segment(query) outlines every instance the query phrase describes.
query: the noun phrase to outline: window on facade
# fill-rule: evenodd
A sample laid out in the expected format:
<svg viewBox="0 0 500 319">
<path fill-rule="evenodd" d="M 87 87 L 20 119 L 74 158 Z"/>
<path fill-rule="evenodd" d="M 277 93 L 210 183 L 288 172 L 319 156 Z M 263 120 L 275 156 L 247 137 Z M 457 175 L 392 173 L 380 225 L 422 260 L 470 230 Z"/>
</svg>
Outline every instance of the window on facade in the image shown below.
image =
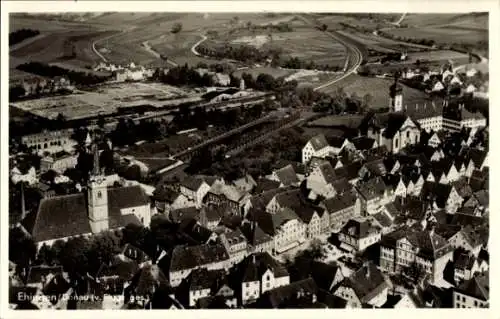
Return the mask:
<svg viewBox="0 0 500 319">
<path fill-rule="evenodd" d="M 249 287 L 249 283 L 248 282 L 244 285 L 248 288 Z"/>
<path fill-rule="evenodd" d="M 266 283 L 266 288 L 270 288 L 270 283 L 268 283 L 270 282 Z"/>
<path fill-rule="evenodd" d="M 395 148 L 398 148 L 398 139 L 396 139 L 394 140 L 395 144 Z"/>
<path fill-rule="evenodd" d="M 102 194 L 100 190 L 97 194 L 98 199 L 99 198 L 102 198 Z"/>
</svg>

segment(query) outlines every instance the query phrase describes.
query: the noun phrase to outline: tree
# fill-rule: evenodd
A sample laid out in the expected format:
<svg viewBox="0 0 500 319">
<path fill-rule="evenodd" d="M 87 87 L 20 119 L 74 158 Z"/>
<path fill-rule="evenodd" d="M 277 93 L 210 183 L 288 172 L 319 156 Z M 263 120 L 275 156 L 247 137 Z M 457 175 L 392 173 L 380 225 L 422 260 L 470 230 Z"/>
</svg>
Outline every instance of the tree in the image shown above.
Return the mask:
<svg viewBox="0 0 500 319">
<path fill-rule="evenodd" d="M 97 124 L 99 128 L 104 129 L 105 121 L 104 116 L 101 114 L 99 114 L 98 117 Z"/>
<path fill-rule="evenodd" d="M 50 266 L 57 262 L 57 257 L 56 252 L 54 248 L 50 246 L 48 246 L 44 243 L 39 250 L 37 257 L 37 264 L 45 265 L 49 265 Z"/>
<path fill-rule="evenodd" d="M 174 24 L 171 30 L 171 33 L 175 34 L 179 33 L 182 29 L 183 27 L 182 23 L 179 22 Z"/>
<path fill-rule="evenodd" d="M 365 111 L 369 108 L 371 103 L 373 99 L 373 96 L 369 93 L 368 93 L 364 95 L 362 101 L 362 110 Z"/>
<path fill-rule="evenodd" d="M 20 268 L 25 268 L 29 267 L 36 257 L 37 249 L 35 244 L 31 237 L 29 237 L 21 228 L 17 227 L 9 230 L 9 260 L 13 262 Z"/>
<path fill-rule="evenodd" d="M 65 271 L 67 271 L 71 276 L 78 275 L 83 275 L 87 273 L 89 269 L 89 262 L 88 255 L 90 248 L 91 243 L 85 237 L 81 236 L 80 237 L 70 238 L 66 243 L 62 249 L 60 254 L 59 259 Z"/>
<path fill-rule="evenodd" d="M 121 238 L 116 235 L 114 231 L 106 231 L 98 234 L 93 237 L 87 255 L 89 262 L 89 273 L 96 273 L 99 269 L 102 263 L 109 263 L 112 259 L 114 255 L 120 252 L 121 242 Z"/>
<path fill-rule="evenodd" d="M 132 165 L 128 167 L 123 174 L 123 177 L 128 180 L 132 180 L 137 181 L 141 180 L 142 176 L 140 167 L 137 165 Z"/>
<path fill-rule="evenodd" d="M 416 284 L 424 274 L 422 267 L 415 262 L 412 262 L 409 266 L 404 268 L 403 270 L 403 274 L 412 281 L 413 284 Z"/>
</svg>

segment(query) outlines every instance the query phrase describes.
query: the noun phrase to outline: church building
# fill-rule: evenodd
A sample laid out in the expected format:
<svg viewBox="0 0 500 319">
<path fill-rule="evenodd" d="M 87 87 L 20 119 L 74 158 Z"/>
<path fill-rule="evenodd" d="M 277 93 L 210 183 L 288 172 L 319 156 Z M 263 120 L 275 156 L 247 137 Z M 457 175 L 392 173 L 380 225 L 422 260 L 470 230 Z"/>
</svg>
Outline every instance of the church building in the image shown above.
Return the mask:
<svg viewBox="0 0 500 319">
<path fill-rule="evenodd" d="M 20 223 L 30 235 L 39 248 L 44 244 L 51 245 L 57 240 L 66 240 L 72 237 L 97 233 L 107 230 L 120 229 L 131 223 L 140 225 L 149 226 L 151 219 L 151 209 L 149 197 L 144 192 L 140 186 L 114 187 L 107 187 L 103 171 L 99 166 L 99 151 L 94 143 L 93 147 L 94 159 L 94 166 L 86 190 L 79 193 L 42 199 L 37 211 L 30 214 Z"/>
</svg>

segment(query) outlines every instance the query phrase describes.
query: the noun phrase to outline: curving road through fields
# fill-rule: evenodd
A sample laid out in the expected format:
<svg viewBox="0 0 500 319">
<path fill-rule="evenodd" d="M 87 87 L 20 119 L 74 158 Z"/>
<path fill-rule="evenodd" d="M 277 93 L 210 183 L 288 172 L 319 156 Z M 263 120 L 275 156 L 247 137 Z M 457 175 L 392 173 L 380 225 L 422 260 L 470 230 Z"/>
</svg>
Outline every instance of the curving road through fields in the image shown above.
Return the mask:
<svg viewBox="0 0 500 319">
<path fill-rule="evenodd" d="M 346 49 L 346 65 L 344 70 L 344 74 L 318 86 L 313 89 L 315 91 L 320 90 L 326 88 L 343 80 L 349 76 L 357 71 L 357 69 L 361 64 L 363 60 L 363 55 L 361 51 L 352 40 L 342 35 L 335 31 L 322 31 L 331 37 L 335 40 L 343 45 Z M 304 17 L 299 15 L 298 17 L 308 24 L 315 26 L 317 24 L 312 21 Z"/>
</svg>

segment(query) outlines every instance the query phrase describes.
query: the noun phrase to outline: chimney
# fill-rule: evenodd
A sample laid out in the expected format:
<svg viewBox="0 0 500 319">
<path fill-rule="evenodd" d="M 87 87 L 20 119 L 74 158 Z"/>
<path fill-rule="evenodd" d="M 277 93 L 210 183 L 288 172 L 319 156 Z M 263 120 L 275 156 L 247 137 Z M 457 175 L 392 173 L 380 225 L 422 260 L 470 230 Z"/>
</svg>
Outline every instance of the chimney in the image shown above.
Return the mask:
<svg viewBox="0 0 500 319">
<path fill-rule="evenodd" d="M 256 258 L 254 253 L 252 256 L 252 262 L 255 266 L 256 262 Z"/>
<path fill-rule="evenodd" d="M 366 270 L 366 278 L 371 279 L 371 275 L 369 263 L 367 263 L 365 264 Z"/>
</svg>

